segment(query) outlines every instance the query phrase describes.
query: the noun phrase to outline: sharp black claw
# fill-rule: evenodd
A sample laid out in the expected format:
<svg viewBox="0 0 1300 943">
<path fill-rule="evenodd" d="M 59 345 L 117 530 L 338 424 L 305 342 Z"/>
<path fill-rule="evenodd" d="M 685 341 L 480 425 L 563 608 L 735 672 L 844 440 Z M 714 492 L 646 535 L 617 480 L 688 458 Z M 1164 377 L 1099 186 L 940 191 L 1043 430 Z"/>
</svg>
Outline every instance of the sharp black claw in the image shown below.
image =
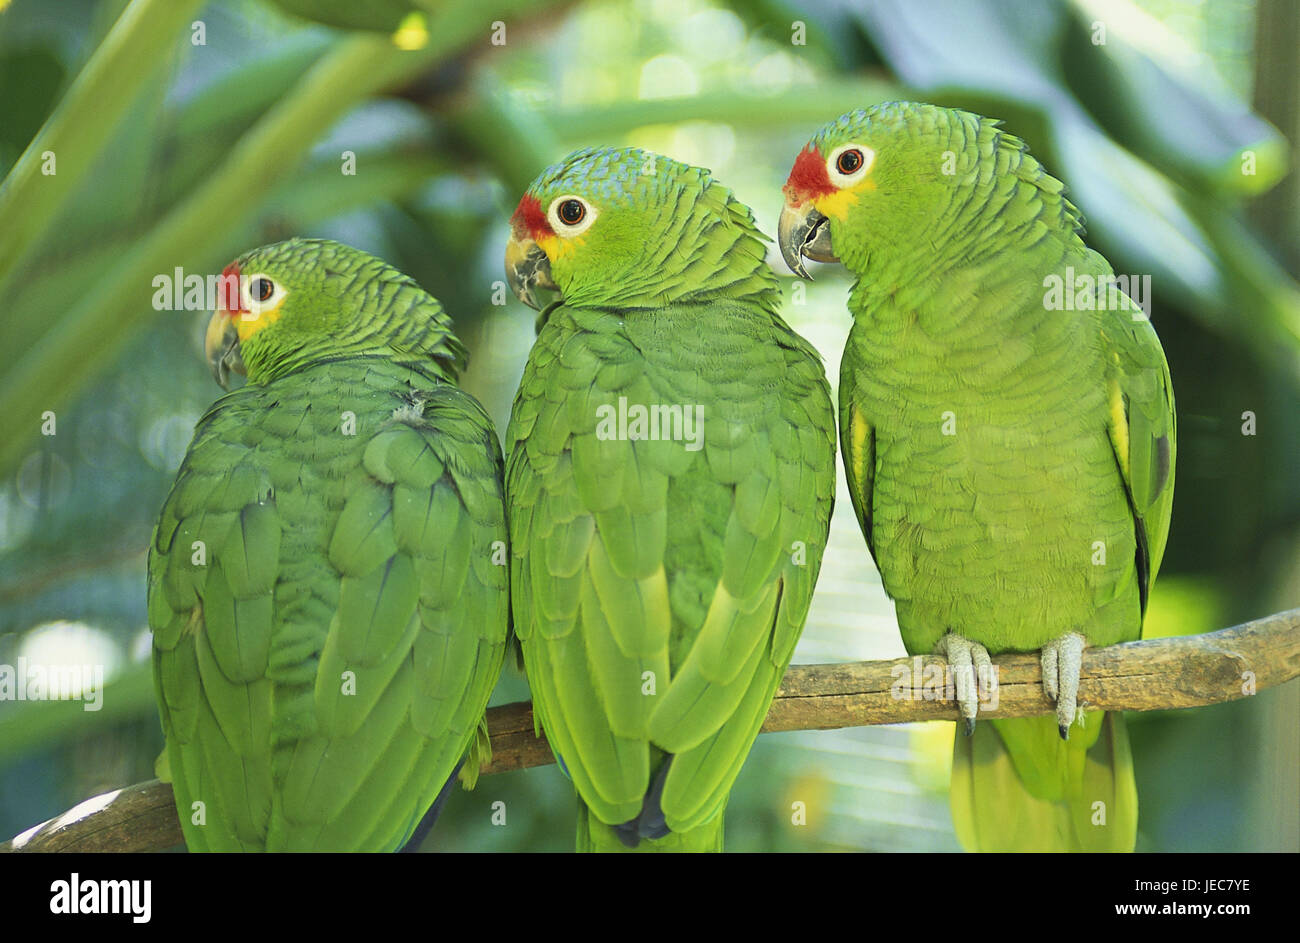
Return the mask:
<svg viewBox="0 0 1300 943">
<path fill-rule="evenodd" d="M 968 737 L 972 735 L 976 724 L 976 719 L 972 717 L 963 717 L 964 733 Z"/>
<path fill-rule="evenodd" d="M 1066 725 L 1058 725 L 1058 729 L 1062 740 L 1069 740 L 1069 727 Z"/>
</svg>

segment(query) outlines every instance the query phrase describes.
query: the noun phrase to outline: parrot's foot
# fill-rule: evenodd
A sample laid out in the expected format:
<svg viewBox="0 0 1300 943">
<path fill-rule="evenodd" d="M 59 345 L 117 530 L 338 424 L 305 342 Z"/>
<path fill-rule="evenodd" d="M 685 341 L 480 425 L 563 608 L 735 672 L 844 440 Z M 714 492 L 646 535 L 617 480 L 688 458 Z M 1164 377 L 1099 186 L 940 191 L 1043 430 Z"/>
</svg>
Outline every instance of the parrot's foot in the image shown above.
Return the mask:
<svg viewBox="0 0 1300 943">
<path fill-rule="evenodd" d="M 1086 639 L 1078 633 L 1070 633 L 1048 643 L 1040 652 L 1043 685 L 1046 695 L 1055 702 L 1058 727 L 1062 739 L 1068 739 L 1070 726 L 1075 720 L 1077 709 L 1077 699 L 1082 653 L 1086 645 Z"/>
<path fill-rule="evenodd" d="M 941 654 L 948 661 L 953 674 L 956 698 L 966 735 L 972 735 L 978 712 L 978 682 L 982 680 L 986 683 L 993 677 L 993 666 L 987 649 L 979 643 L 950 632 L 941 638 L 935 648 L 936 654 Z"/>
</svg>

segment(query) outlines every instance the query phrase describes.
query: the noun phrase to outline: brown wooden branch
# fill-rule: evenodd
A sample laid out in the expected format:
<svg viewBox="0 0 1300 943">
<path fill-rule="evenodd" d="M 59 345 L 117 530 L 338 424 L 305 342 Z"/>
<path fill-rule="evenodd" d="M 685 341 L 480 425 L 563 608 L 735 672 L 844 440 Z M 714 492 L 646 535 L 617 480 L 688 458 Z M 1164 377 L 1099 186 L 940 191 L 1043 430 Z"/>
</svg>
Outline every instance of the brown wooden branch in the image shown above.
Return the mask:
<svg viewBox="0 0 1300 943">
<path fill-rule="evenodd" d="M 1142 711 L 1197 707 L 1238 699 L 1300 677 L 1300 608 L 1206 635 L 1155 639 L 1084 651 L 1080 682 L 1080 703 L 1094 709 Z M 942 658 L 928 656 L 834 665 L 800 665 L 789 668 L 762 730 L 766 731 L 815 730 L 917 721 L 957 719 Z M 154 780 L 98 796 L 0 846 L 0 851 L 157 851 L 183 843 L 170 785 Z M 549 764 L 554 761 L 546 740 L 534 735 L 531 705 L 525 702 L 492 708 L 487 712 L 494 758 L 483 770 L 484 775 Z M 997 655 L 996 707 L 992 695 L 981 702 L 981 716 L 1014 717 L 1051 713 L 1054 705 L 1043 695 L 1037 654 Z"/>
</svg>

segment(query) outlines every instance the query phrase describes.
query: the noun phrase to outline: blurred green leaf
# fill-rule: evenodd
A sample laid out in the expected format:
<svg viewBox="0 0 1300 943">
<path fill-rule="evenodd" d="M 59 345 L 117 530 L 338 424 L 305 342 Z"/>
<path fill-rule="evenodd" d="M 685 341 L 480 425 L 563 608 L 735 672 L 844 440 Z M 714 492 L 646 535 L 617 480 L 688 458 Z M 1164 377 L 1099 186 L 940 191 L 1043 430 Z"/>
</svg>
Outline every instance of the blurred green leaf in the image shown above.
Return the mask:
<svg viewBox="0 0 1300 943">
<path fill-rule="evenodd" d="M 15 49 L 0 55 L 0 94 L 6 103 L 6 120 L 0 123 L 0 173 L 6 173 L 12 163 L 40 129 L 50 111 L 65 77 L 64 66 L 52 50 L 38 46 Z"/>
<path fill-rule="evenodd" d="M 372 0 L 361 4 L 353 0 L 271 0 L 275 5 L 289 13 L 302 18 L 337 28 L 367 30 L 392 33 L 410 13 L 421 8 L 434 8 L 435 4 L 430 0 Z"/>
<path fill-rule="evenodd" d="M 683 97 L 620 102 L 604 105 L 546 109 L 543 114 L 547 122 L 567 142 L 595 143 L 643 126 L 691 121 L 710 121 L 734 124 L 753 130 L 772 128 L 808 127 L 812 131 L 839 114 L 901 97 L 905 94 L 902 85 L 881 80 L 843 78 L 818 84 L 815 89 L 798 88 L 776 94 L 767 95 L 737 90 Z"/>
<path fill-rule="evenodd" d="M 8 276 L 54 221 L 56 214 L 101 153 L 102 146 L 143 86 L 168 62 L 167 47 L 177 42 L 183 24 L 187 24 L 202 0 L 133 0 L 73 83 L 58 106 L 0 185 L 0 218 L 6 221 L 0 229 L 0 293 Z M 47 152 L 54 155 L 58 172 L 46 175 L 42 170 Z"/>
<path fill-rule="evenodd" d="M 0 714 L 0 768 L 33 749 L 45 749 L 73 737 L 83 737 L 156 712 L 151 664 L 133 664 L 123 669 L 120 675 L 103 686 L 99 710 L 85 710 L 87 702 L 79 700 L 44 701 L 26 701 L 7 704 Z"/>
<path fill-rule="evenodd" d="M 1196 71 L 1171 57 L 1179 44 L 1162 25 L 1125 0 L 1075 0 L 1067 9 L 1071 18 L 1063 34 L 1061 61 L 1070 90 L 1116 142 L 1190 189 L 1249 195 L 1269 190 L 1286 172 L 1288 146 L 1277 130 L 1234 97 L 1212 71 Z M 1152 54 L 1145 53 L 1127 40 L 1129 36 L 1142 38 Z M 1106 29 L 1103 42 L 1094 43 L 1094 22 Z"/>
</svg>

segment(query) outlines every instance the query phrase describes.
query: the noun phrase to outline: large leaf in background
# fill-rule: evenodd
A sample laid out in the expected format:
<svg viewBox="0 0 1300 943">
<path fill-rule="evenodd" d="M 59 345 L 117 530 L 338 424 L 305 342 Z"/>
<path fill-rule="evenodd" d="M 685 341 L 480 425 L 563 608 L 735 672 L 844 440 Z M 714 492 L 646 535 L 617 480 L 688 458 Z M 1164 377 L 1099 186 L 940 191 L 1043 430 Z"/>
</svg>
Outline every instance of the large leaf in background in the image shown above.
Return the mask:
<svg viewBox="0 0 1300 943">
<path fill-rule="evenodd" d="M 304 72 L 340 41 L 340 37 L 326 30 L 306 29 L 291 33 L 269 47 L 253 50 L 223 49 L 215 33 L 210 41 L 234 67 L 206 81 L 172 105 L 163 123 L 167 133 L 158 145 L 166 160 L 157 198 L 165 206 L 175 201 L 225 156 L 229 144 L 247 132 L 255 120 L 288 93 Z"/>
<path fill-rule="evenodd" d="M 102 149 L 143 88 L 155 78 L 158 71 L 169 61 L 182 32 L 201 0 L 132 0 L 72 83 L 37 134 L 0 184 L 0 216 L 6 223 L 0 230 L 0 292 L 26 255 L 37 247 L 95 162 L 102 157 Z M 46 153 L 55 154 L 58 173 L 46 174 Z"/>
<path fill-rule="evenodd" d="M 121 242 L 145 230 L 149 221 L 158 214 L 151 204 L 160 158 L 156 142 L 162 135 L 165 82 L 147 84 L 125 112 L 121 124 L 110 134 L 100 155 L 90 164 L 83 179 L 34 251 L 27 251 L 25 264 L 17 268 L 9 285 L 9 310 L 13 315 L 0 328 L 0 341 L 14 357 L 29 349 L 49 325 L 50 313 L 67 310 L 88 287 L 95 285 L 121 250 Z M 51 298 L 41 296 L 40 271 L 52 274 L 59 287 Z M 173 70 L 170 65 L 163 72 L 169 77 Z M 166 57 L 174 61 L 174 51 Z"/>
<path fill-rule="evenodd" d="M 0 175 L 6 172 L 41 126 L 55 101 L 66 74 L 62 63 L 53 50 L 38 44 L 5 50 L 0 56 L 0 100 L 5 101 L 5 120 L 0 123 Z M 21 87 L 21 94 L 15 91 Z"/>
<path fill-rule="evenodd" d="M 1078 0 L 1066 9 L 1070 19 L 1060 50 L 1064 74 L 1073 93 L 1116 142 L 1189 188 L 1250 195 L 1269 190 L 1286 171 L 1287 143 L 1273 127 L 1234 97 L 1213 70 L 1192 68 L 1191 54 L 1164 26 L 1125 0 Z M 1106 25 L 1105 43 L 1093 44 L 1093 22 Z M 1253 162 L 1243 174 L 1243 153 L 1250 151 Z"/>
<path fill-rule="evenodd" d="M 275 6 L 295 16 L 337 28 L 393 32 L 408 15 L 421 9 L 431 9 L 437 5 L 434 0 L 365 0 L 361 3 L 357 0 L 272 0 Z"/>
<path fill-rule="evenodd" d="M 895 82 L 863 77 L 838 77 L 817 83 L 815 94 L 802 87 L 774 94 L 763 94 L 738 89 L 692 96 L 615 102 L 610 104 L 544 108 L 542 114 L 567 146 L 582 144 L 593 145 L 642 126 L 697 121 L 734 124 L 748 130 L 788 129 L 796 125 L 806 125 L 809 132 L 821 126 L 829 116 L 904 96 L 904 88 Z"/>
</svg>

